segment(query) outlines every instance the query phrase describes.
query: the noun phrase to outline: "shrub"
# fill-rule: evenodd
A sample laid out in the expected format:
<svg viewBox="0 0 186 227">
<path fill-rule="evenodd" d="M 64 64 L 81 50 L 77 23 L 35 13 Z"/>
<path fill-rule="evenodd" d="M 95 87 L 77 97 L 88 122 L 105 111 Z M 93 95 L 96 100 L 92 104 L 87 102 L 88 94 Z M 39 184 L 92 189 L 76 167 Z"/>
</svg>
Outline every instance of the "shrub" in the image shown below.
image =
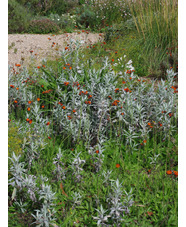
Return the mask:
<svg viewBox="0 0 186 227">
<path fill-rule="evenodd" d="M 30 23 L 28 31 L 29 33 L 42 34 L 55 33 L 59 32 L 60 29 L 58 25 L 54 22 L 48 19 L 43 19 L 39 20 L 32 20 Z"/>
<path fill-rule="evenodd" d="M 14 0 L 9 0 L 8 3 L 8 32 L 9 34 L 13 33 L 17 33 L 24 32 L 27 28 L 28 27 L 31 15 L 29 13 L 26 9 Z"/>
<path fill-rule="evenodd" d="M 59 29 L 73 28 L 74 28 L 74 27 L 76 24 L 76 15 L 70 15 L 68 12 L 67 14 L 63 14 L 60 16 L 57 14 L 50 14 L 49 18 L 54 22 L 61 28 Z"/>
<path fill-rule="evenodd" d="M 98 24 L 98 21 L 96 17 L 96 13 L 92 10 L 91 6 L 86 5 L 86 7 L 81 7 L 76 9 L 76 14 L 80 17 L 77 17 L 77 24 L 79 24 L 81 26 L 88 28 L 88 27 L 93 28 Z"/>
<path fill-rule="evenodd" d="M 57 1 L 53 1 L 51 6 L 49 10 L 48 8 L 47 15 L 51 13 L 55 14 L 59 14 L 60 15 L 64 13 L 66 13 L 78 4 L 78 1 L 76 0 L 69 0 L 67 1 L 63 0 L 59 0 Z"/>
</svg>

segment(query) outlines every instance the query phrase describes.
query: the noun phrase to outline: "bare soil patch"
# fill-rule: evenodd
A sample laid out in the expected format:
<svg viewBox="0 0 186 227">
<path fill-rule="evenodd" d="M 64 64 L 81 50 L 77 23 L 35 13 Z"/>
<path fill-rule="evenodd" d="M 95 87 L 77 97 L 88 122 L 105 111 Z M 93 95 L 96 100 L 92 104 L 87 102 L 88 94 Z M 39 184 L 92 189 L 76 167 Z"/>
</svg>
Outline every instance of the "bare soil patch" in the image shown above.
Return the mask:
<svg viewBox="0 0 186 227">
<path fill-rule="evenodd" d="M 27 66 L 34 62 L 36 64 L 40 64 L 44 58 L 55 58 L 67 45 L 71 39 L 75 40 L 79 40 L 84 45 L 89 45 L 103 40 L 103 34 L 97 34 L 82 32 L 76 32 L 72 33 L 67 33 L 59 35 L 55 35 L 29 34 L 8 34 L 8 64 L 13 67 L 16 64 L 27 65 Z"/>
</svg>

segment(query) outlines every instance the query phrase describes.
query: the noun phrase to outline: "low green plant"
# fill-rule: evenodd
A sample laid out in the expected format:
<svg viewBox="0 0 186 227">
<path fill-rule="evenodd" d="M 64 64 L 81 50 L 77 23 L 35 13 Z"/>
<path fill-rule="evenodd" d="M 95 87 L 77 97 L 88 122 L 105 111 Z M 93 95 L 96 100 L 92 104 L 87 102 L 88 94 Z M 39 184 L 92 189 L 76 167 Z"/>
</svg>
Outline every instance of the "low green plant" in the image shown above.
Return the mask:
<svg viewBox="0 0 186 227">
<path fill-rule="evenodd" d="M 9 122 L 8 133 L 8 156 L 11 157 L 13 152 L 17 155 L 21 154 L 22 153 L 22 149 L 23 137 L 19 134 L 18 130 L 18 126 L 17 128 L 12 122 Z"/>
<path fill-rule="evenodd" d="M 27 31 L 30 33 L 38 34 L 42 34 L 55 33 L 59 32 L 60 30 L 59 26 L 54 22 L 49 19 L 43 19 L 39 20 L 34 20 L 30 21 L 29 27 Z"/>
</svg>

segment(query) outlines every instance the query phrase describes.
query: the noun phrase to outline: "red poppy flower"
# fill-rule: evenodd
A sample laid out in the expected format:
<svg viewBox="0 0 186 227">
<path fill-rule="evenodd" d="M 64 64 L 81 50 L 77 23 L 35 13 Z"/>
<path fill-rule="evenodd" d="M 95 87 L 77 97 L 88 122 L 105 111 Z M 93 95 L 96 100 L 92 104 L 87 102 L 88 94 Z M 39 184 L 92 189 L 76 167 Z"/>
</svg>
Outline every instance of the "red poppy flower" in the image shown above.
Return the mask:
<svg viewBox="0 0 186 227">
<path fill-rule="evenodd" d="M 175 176 L 178 177 L 178 171 L 173 171 Z"/>
<path fill-rule="evenodd" d="M 48 139 L 51 139 L 51 137 L 48 137 Z"/>
<path fill-rule="evenodd" d="M 39 69 L 42 67 L 38 66 L 36 67 Z"/>
<path fill-rule="evenodd" d="M 118 93 L 119 92 L 119 88 L 116 88 L 115 91 L 115 93 Z"/>
<path fill-rule="evenodd" d="M 114 59 L 112 59 L 112 62 L 114 62 Z"/>
<path fill-rule="evenodd" d="M 41 85 L 42 89 L 44 86 L 45 85 Z"/>
<path fill-rule="evenodd" d="M 14 88 L 14 85 L 10 85 L 11 88 Z"/>
<path fill-rule="evenodd" d="M 75 110 L 71 111 L 74 113 L 77 111 Z"/>
<path fill-rule="evenodd" d="M 119 168 L 120 166 L 120 164 L 116 164 L 116 168 Z"/>
<path fill-rule="evenodd" d="M 99 150 L 96 150 L 97 155 L 99 152 Z"/>
<path fill-rule="evenodd" d="M 127 82 L 123 81 L 121 82 L 124 84 Z"/>
<path fill-rule="evenodd" d="M 32 118 L 30 121 L 29 119 L 29 124 L 33 123 L 32 122 Z"/>
<path fill-rule="evenodd" d="M 8 121 L 9 122 L 11 122 L 10 118 Z"/>
<path fill-rule="evenodd" d="M 50 125 L 50 122 L 47 122 L 46 124 L 47 126 Z"/>
</svg>

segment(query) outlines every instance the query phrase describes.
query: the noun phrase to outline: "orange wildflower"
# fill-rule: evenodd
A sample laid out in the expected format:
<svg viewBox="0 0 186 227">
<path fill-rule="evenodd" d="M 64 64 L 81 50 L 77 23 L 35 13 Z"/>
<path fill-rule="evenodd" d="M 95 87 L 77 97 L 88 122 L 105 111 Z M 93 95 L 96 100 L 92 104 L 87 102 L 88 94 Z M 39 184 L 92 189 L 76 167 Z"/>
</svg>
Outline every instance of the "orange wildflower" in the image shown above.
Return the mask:
<svg viewBox="0 0 186 227">
<path fill-rule="evenodd" d="M 33 123 L 32 122 L 32 118 L 30 121 L 29 119 L 29 124 Z"/>
<path fill-rule="evenodd" d="M 169 117 L 171 118 L 173 115 L 174 114 L 170 112 L 169 114 L 168 112 Z"/>
<path fill-rule="evenodd" d="M 69 84 L 69 82 L 64 82 L 65 86 L 68 86 Z"/>
<path fill-rule="evenodd" d="M 47 124 L 47 126 L 50 125 L 50 122 L 47 122 L 46 126 Z"/>
<path fill-rule="evenodd" d="M 41 65 L 45 68 L 47 66 L 43 65 Z"/>
<path fill-rule="evenodd" d="M 66 109 L 65 105 L 64 107 L 63 105 L 62 109 Z"/>
<path fill-rule="evenodd" d="M 17 90 L 19 90 L 18 86 L 16 89 Z"/>
<path fill-rule="evenodd" d="M 96 150 L 97 155 L 99 152 L 99 150 Z"/>
<path fill-rule="evenodd" d="M 72 68 L 73 67 L 69 67 L 70 71 Z"/>
<path fill-rule="evenodd" d="M 22 65 L 18 64 L 15 64 L 15 66 L 20 67 Z"/>
<path fill-rule="evenodd" d="M 118 93 L 119 92 L 119 88 L 116 88 L 115 91 L 115 93 Z"/>
<path fill-rule="evenodd" d="M 121 82 L 124 84 L 127 82 L 123 81 Z"/>
<path fill-rule="evenodd" d="M 150 122 L 146 123 L 150 126 L 151 126 L 151 123 Z"/>
<path fill-rule="evenodd" d="M 175 176 L 178 177 L 178 171 L 173 171 Z"/>
<path fill-rule="evenodd" d="M 31 104 L 32 102 L 33 101 L 28 101 L 28 104 Z"/>
<path fill-rule="evenodd" d="M 29 111 L 32 109 L 29 107 L 26 109 Z"/>
<path fill-rule="evenodd" d="M 119 168 L 120 166 L 120 164 L 116 164 L 116 168 Z"/>
<path fill-rule="evenodd" d="M 14 85 L 10 85 L 11 88 L 14 88 Z"/>
<path fill-rule="evenodd" d="M 114 62 L 114 59 L 112 59 L 112 62 Z"/>
<path fill-rule="evenodd" d="M 40 98 L 37 98 L 38 103 L 40 100 Z"/>
<path fill-rule="evenodd" d="M 41 106 L 42 110 L 45 106 L 43 105 Z"/>
<path fill-rule="evenodd" d="M 91 104 L 91 101 L 88 101 L 88 104 Z"/>
<path fill-rule="evenodd" d="M 129 92 L 129 88 L 125 88 L 124 91 Z"/>
<path fill-rule="evenodd" d="M 67 67 L 63 67 L 64 71 L 66 68 Z"/>
<path fill-rule="evenodd" d="M 77 111 L 75 109 L 71 112 L 75 113 Z"/>
<path fill-rule="evenodd" d="M 69 47 L 65 47 L 65 50 L 69 49 L 67 48 Z"/>
<path fill-rule="evenodd" d="M 70 119 L 69 120 L 73 118 L 70 116 L 66 116 Z"/>
<path fill-rule="evenodd" d="M 18 103 L 17 99 L 16 101 L 15 99 L 14 103 Z"/>
<path fill-rule="evenodd" d="M 51 139 L 51 137 L 48 137 L 48 139 Z"/>
<path fill-rule="evenodd" d="M 39 69 L 42 67 L 38 66 L 36 67 Z"/>
<path fill-rule="evenodd" d="M 41 85 L 42 89 L 44 86 L 45 85 Z"/>
<path fill-rule="evenodd" d="M 143 140 L 143 143 L 147 143 L 147 140 Z"/>
<path fill-rule="evenodd" d="M 121 115 L 124 115 L 124 113 L 121 113 Z"/>
<path fill-rule="evenodd" d="M 28 123 L 29 119 L 29 118 L 27 118 L 26 120 Z"/>
<path fill-rule="evenodd" d="M 173 173 L 171 172 L 173 171 L 169 170 L 165 172 L 168 174 L 166 175 L 171 175 Z"/>
</svg>

